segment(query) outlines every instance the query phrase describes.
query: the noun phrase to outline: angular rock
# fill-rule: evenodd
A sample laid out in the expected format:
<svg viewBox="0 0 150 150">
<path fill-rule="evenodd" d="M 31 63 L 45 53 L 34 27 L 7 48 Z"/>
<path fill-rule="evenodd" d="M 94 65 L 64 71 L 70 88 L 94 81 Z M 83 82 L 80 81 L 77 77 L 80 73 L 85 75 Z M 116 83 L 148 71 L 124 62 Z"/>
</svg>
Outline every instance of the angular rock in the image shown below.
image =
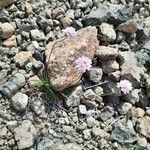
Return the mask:
<svg viewBox="0 0 150 150">
<path fill-rule="evenodd" d="M 92 129 L 92 133 L 96 138 L 96 136 L 100 136 L 101 134 L 101 129 L 98 127 L 94 126 Z"/>
<path fill-rule="evenodd" d="M 115 59 L 117 56 L 118 58 L 119 52 L 120 51 L 116 48 L 114 48 L 107 46 L 99 46 L 99 49 L 97 49 L 96 54 L 96 56 L 100 59 L 104 60 Z"/>
<path fill-rule="evenodd" d="M 13 36 L 3 42 L 3 44 L 4 46 L 9 48 L 16 47 L 17 47 L 17 45 L 16 36 Z"/>
<path fill-rule="evenodd" d="M 112 72 L 108 74 L 108 77 L 112 80 L 116 82 L 118 82 L 120 79 L 121 72 L 119 71 L 114 71 L 116 72 Z"/>
<path fill-rule="evenodd" d="M 122 71 L 121 72 L 121 77 L 122 79 L 126 79 L 130 81 L 132 83 L 133 87 L 139 87 L 141 78 L 141 75 L 144 75 L 144 69 L 143 67 L 139 67 L 137 63 L 137 61 L 135 57 L 135 53 L 133 52 L 128 51 L 124 52 L 120 52 L 120 57 L 122 60 L 122 65 L 120 67 Z"/>
<path fill-rule="evenodd" d="M 116 40 L 116 34 L 114 29 L 112 25 L 106 23 L 102 23 L 99 28 L 100 30 L 100 34 L 101 32 L 102 37 L 99 38 L 103 41 L 112 42 L 115 40 Z"/>
<path fill-rule="evenodd" d="M 0 25 L 0 37 L 4 38 L 5 39 L 9 38 L 13 35 L 14 29 L 14 27 L 9 23 L 4 23 Z"/>
<path fill-rule="evenodd" d="M 30 31 L 31 37 L 33 40 L 38 41 L 44 41 L 45 40 L 45 36 L 43 32 L 37 29 L 32 30 Z"/>
<path fill-rule="evenodd" d="M 94 90 L 90 89 L 86 91 L 85 90 L 84 97 L 84 98 L 88 100 L 93 101 L 96 99 L 96 94 L 92 91 Z"/>
<path fill-rule="evenodd" d="M 63 144 L 59 145 L 57 149 L 55 150 L 81 150 L 82 148 L 78 145 L 74 143 L 69 143 L 67 144 Z"/>
<path fill-rule="evenodd" d="M 140 118 L 144 116 L 145 112 L 143 109 L 139 108 L 137 108 L 133 107 L 131 110 L 132 116 L 135 117 Z"/>
<path fill-rule="evenodd" d="M 53 85 L 56 90 L 61 91 L 66 88 L 73 86 L 78 83 L 79 80 L 83 73 L 83 72 L 78 70 L 75 66 L 74 61 L 80 57 L 83 56 L 85 56 L 91 59 L 92 59 L 95 53 L 98 48 L 99 43 L 97 39 L 97 31 L 95 27 L 87 27 L 82 29 L 77 32 L 77 36 L 74 38 L 68 38 L 58 43 L 57 44 L 53 50 L 51 54 L 51 56 L 49 62 L 48 61 L 49 55 L 53 46 L 53 44 L 57 41 L 51 42 L 47 45 L 46 51 L 47 63 L 49 64 L 48 66 L 48 70 L 51 76 L 51 81 Z"/>
<path fill-rule="evenodd" d="M 28 103 L 28 96 L 27 95 L 20 92 L 16 93 L 11 99 L 12 107 L 13 105 L 14 109 L 18 110 L 16 111 L 21 111 L 25 110 L 26 107 Z"/>
<path fill-rule="evenodd" d="M 127 33 L 132 33 L 130 34 L 136 33 L 136 32 L 138 29 L 138 24 L 136 20 L 130 20 L 126 22 L 121 24 L 117 27 L 117 30 Z"/>
<path fill-rule="evenodd" d="M 32 60 L 32 54 L 29 52 L 22 52 L 24 51 L 21 52 L 16 54 L 14 58 L 14 59 L 16 63 L 17 64 L 21 67 L 23 67 L 24 66 Z"/>
<path fill-rule="evenodd" d="M 107 22 L 107 21 L 111 23 L 111 24 L 118 25 L 121 23 L 125 22 L 130 19 L 132 18 L 132 9 L 126 5 L 126 6 L 124 5 L 110 4 L 106 3 L 108 4 L 103 4 L 99 5 L 99 6 L 97 9 L 93 9 L 86 18 L 83 19 L 83 23 L 87 26 L 90 25 L 98 25 L 102 23 L 103 22 Z"/>
<path fill-rule="evenodd" d="M 150 97 L 150 76 L 147 76 L 146 79 L 146 85 L 148 97 Z"/>
<path fill-rule="evenodd" d="M 28 120 L 24 120 L 20 126 L 14 129 L 14 134 L 16 142 L 17 140 L 17 145 L 20 150 L 30 148 L 32 146 L 33 146 L 34 143 L 36 139 L 38 134 L 37 133 L 36 129 L 32 123 L 30 123 L 32 122 Z"/>
<path fill-rule="evenodd" d="M 145 26 L 150 27 L 150 17 L 146 17 L 148 18 L 145 18 L 144 22 Z"/>
<path fill-rule="evenodd" d="M 114 115 L 114 108 L 109 106 L 105 106 L 101 113 L 99 115 L 100 119 L 104 121 L 108 120 L 110 118 Z"/>
<path fill-rule="evenodd" d="M 24 86 L 26 81 L 25 82 L 25 78 L 24 75 L 20 73 L 16 73 L 12 78 L 8 80 L 9 81 L 5 83 L 0 89 L 1 92 L 2 90 L 2 92 L 5 96 L 9 97 L 17 92 L 18 89 Z"/>
<path fill-rule="evenodd" d="M 114 130 L 113 130 L 110 138 L 113 140 L 114 140 L 120 143 L 129 143 L 127 144 L 135 142 L 137 140 L 137 136 L 135 131 L 133 127 L 132 121 L 130 120 L 128 120 L 127 124 L 125 119 L 124 119 L 122 120 L 116 121 L 118 122 L 114 124 Z"/>
<path fill-rule="evenodd" d="M 92 82 L 97 83 L 99 83 L 101 81 L 103 73 L 101 68 L 99 68 L 93 67 L 95 68 L 91 68 L 89 72 L 88 71 L 89 78 Z"/>
<path fill-rule="evenodd" d="M 131 111 L 132 106 L 133 105 L 127 102 L 126 102 L 122 104 L 121 108 L 118 109 L 119 113 L 123 115 L 127 114 L 129 111 L 130 109 Z"/>
<path fill-rule="evenodd" d="M 0 3 L 0 7 L 6 7 L 14 3 L 16 0 L 1 0 Z"/>
<path fill-rule="evenodd" d="M 150 117 L 146 116 L 144 117 L 143 117 L 139 119 L 138 118 L 137 127 L 137 131 L 144 136 L 148 138 L 150 138 Z"/>
<path fill-rule="evenodd" d="M 104 73 L 109 73 L 114 72 L 118 70 L 119 70 L 119 64 L 115 61 L 117 60 L 109 60 L 107 61 L 102 61 L 102 68 Z"/>
<path fill-rule="evenodd" d="M 97 125 L 97 121 L 91 116 L 89 117 L 88 117 L 86 121 L 87 121 L 87 123 L 88 127 L 92 127 L 96 125 Z"/>
<path fill-rule="evenodd" d="M 74 90 L 67 99 L 66 102 L 67 107 L 74 106 L 78 106 L 80 103 L 81 96 L 83 95 L 83 91 L 82 86 L 79 86 L 74 89 Z"/>
<path fill-rule="evenodd" d="M 79 105 L 79 114 L 86 115 L 87 114 L 87 110 L 85 105 Z"/>
<path fill-rule="evenodd" d="M 87 129 L 83 131 L 84 139 L 89 140 L 91 139 L 91 130 L 89 129 Z"/>
</svg>

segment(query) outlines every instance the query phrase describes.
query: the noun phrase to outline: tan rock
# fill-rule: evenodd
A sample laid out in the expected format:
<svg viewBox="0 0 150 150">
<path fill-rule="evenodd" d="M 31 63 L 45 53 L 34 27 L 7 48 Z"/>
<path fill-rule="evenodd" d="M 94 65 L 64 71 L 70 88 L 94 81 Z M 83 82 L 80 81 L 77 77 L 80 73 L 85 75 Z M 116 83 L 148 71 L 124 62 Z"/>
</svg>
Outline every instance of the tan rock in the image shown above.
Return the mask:
<svg viewBox="0 0 150 150">
<path fill-rule="evenodd" d="M 126 33 L 131 33 L 131 34 L 135 33 L 138 29 L 138 24 L 136 20 L 130 20 L 126 22 L 121 24 L 117 27 L 117 30 L 122 31 Z"/>
<path fill-rule="evenodd" d="M 97 49 L 96 54 L 98 57 L 99 58 L 103 60 L 107 60 L 116 58 L 116 56 L 117 58 L 119 54 L 119 50 L 117 48 L 113 48 L 108 46 L 99 46 L 99 49 Z"/>
<path fill-rule="evenodd" d="M 107 61 L 103 61 L 102 64 L 102 68 L 104 73 L 109 73 L 114 72 L 118 70 L 119 70 L 119 64 L 115 61 L 117 60 L 109 60 Z"/>
<path fill-rule="evenodd" d="M 60 150 L 81 150 L 82 148 L 78 145 L 73 143 L 70 143 L 66 144 L 60 144 L 57 149 Z"/>
<path fill-rule="evenodd" d="M 140 118 L 137 123 L 137 131 L 144 136 L 148 138 L 150 138 L 150 117 L 146 116 L 141 118 Z"/>
<path fill-rule="evenodd" d="M 14 27 L 9 23 L 4 23 L 0 25 L 0 27 L 1 31 L 0 32 L 1 32 L 0 35 L 1 37 L 5 39 L 9 38 L 13 35 L 14 29 Z"/>
<path fill-rule="evenodd" d="M 146 83 L 147 93 L 150 98 L 150 74 L 148 77 L 148 75 L 144 78 L 146 79 Z"/>
<path fill-rule="evenodd" d="M 0 7 L 6 7 L 15 2 L 15 0 L 0 0 Z"/>
<path fill-rule="evenodd" d="M 25 6 L 25 10 L 28 15 L 31 15 L 33 12 L 32 5 L 30 3 L 26 3 Z"/>
<path fill-rule="evenodd" d="M 102 133 L 100 128 L 95 126 L 92 128 L 92 134 L 95 136 L 100 136 L 101 134 Z"/>
<path fill-rule="evenodd" d="M 143 109 L 139 108 L 134 108 L 134 106 L 131 110 L 132 114 L 132 116 L 139 118 L 144 116 L 145 112 Z"/>
<path fill-rule="evenodd" d="M 16 36 L 14 34 L 13 36 L 3 42 L 3 44 L 4 46 L 9 48 L 16 47 L 17 47 Z"/>
<path fill-rule="evenodd" d="M 15 55 L 14 59 L 16 63 L 17 64 L 21 67 L 24 66 L 32 60 L 32 54 L 29 52 L 28 52 L 23 51 Z"/>
<path fill-rule="evenodd" d="M 30 87 L 35 88 L 33 87 L 37 87 L 38 83 L 39 79 L 40 80 L 38 76 L 35 75 L 35 76 L 29 78 L 28 82 Z"/>
<path fill-rule="evenodd" d="M 97 29 L 94 27 L 90 27 L 90 26 L 80 30 L 77 32 L 77 36 L 74 38 L 68 38 L 56 44 L 56 45 L 52 52 L 51 57 L 49 63 L 48 61 L 51 50 L 53 46 L 56 41 L 52 42 L 50 42 L 47 46 L 46 51 L 47 63 L 49 64 L 48 66 L 48 70 L 50 74 L 51 72 L 51 81 L 53 85 L 56 90 L 60 91 L 66 88 L 76 85 L 80 79 L 83 73 L 76 68 L 74 63 L 76 59 L 77 59 L 82 56 L 85 56 L 91 59 L 92 59 L 95 53 L 98 48 L 99 43 L 97 39 Z"/>
<path fill-rule="evenodd" d="M 146 17 L 148 18 L 145 18 L 144 22 L 145 26 L 150 27 L 150 17 Z"/>
</svg>

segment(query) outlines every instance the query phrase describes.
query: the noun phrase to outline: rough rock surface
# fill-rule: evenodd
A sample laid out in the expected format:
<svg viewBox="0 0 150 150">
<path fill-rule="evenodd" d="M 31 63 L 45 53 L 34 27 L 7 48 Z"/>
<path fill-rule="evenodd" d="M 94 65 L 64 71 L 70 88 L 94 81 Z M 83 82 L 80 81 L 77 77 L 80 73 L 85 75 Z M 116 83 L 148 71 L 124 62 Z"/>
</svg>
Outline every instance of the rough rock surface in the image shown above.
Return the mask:
<svg viewBox="0 0 150 150">
<path fill-rule="evenodd" d="M 0 7 L 6 7 L 15 2 L 15 0 L 1 0 L 0 3 Z"/>
<path fill-rule="evenodd" d="M 57 41 L 51 42 L 47 45 L 46 54 L 48 66 L 49 73 L 51 74 L 51 79 L 52 83 L 56 90 L 61 91 L 66 88 L 69 87 L 73 86 L 78 83 L 79 80 L 83 73 L 84 72 L 79 71 L 75 66 L 74 61 L 78 58 L 82 56 L 85 56 L 92 59 L 95 53 L 98 48 L 98 43 L 99 43 L 96 36 L 97 36 L 97 31 L 95 27 L 87 27 L 82 29 L 77 32 L 77 36 L 75 38 L 71 39 L 68 38 L 59 42 L 53 50 L 50 59 L 50 60 L 48 63 L 49 55 L 50 54 L 53 44 Z M 83 34 L 86 32 L 88 34 Z"/>
</svg>

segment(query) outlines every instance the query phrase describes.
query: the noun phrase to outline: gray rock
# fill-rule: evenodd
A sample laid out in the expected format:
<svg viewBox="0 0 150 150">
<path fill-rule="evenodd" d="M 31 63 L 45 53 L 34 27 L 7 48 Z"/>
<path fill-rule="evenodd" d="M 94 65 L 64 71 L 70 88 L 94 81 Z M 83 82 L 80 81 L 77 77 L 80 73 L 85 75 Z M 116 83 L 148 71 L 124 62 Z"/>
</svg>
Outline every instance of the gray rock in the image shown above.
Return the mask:
<svg viewBox="0 0 150 150">
<path fill-rule="evenodd" d="M 84 98 L 88 100 L 93 101 L 96 99 L 96 95 L 92 89 L 88 89 L 90 90 L 85 91 L 84 96 Z"/>
<path fill-rule="evenodd" d="M 139 67 L 137 63 L 137 61 L 135 57 L 135 53 L 133 52 L 128 51 L 124 52 L 120 52 L 120 58 L 122 59 L 122 63 L 121 61 L 122 65 L 120 67 L 122 71 L 121 73 L 121 77 L 122 79 L 126 79 L 130 81 L 133 85 L 133 87 L 138 87 L 140 85 L 141 75 L 144 75 L 144 69 L 143 67 Z"/>
<path fill-rule="evenodd" d="M 87 110 L 85 105 L 79 105 L 79 114 L 86 115 L 87 114 Z"/>
<path fill-rule="evenodd" d="M 139 93 L 141 92 L 141 89 L 135 89 L 130 93 L 126 94 L 123 99 L 133 104 L 138 103 L 140 99 Z"/>
<path fill-rule="evenodd" d="M 86 18 L 83 19 L 84 23 L 87 25 L 99 25 L 100 23 L 109 21 L 111 23 L 115 25 L 119 25 L 119 24 L 124 22 L 132 18 L 132 9 L 127 6 L 123 5 L 111 4 L 106 3 L 108 4 L 101 4 L 97 9 L 93 9 Z"/>
<path fill-rule="evenodd" d="M 99 115 L 100 119 L 104 121 L 108 120 L 110 118 L 114 115 L 114 108 L 109 106 L 105 106 L 102 111 Z"/>
<path fill-rule="evenodd" d="M 116 72 L 112 72 L 108 74 L 109 78 L 114 81 L 117 82 L 121 79 L 120 78 L 121 72 L 119 71 L 114 71 Z"/>
<path fill-rule="evenodd" d="M 125 102 L 125 104 L 124 102 L 118 110 L 120 113 L 120 114 L 124 114 L 123 115 L 128 113 L 129 111 L 130 109 L 131 111 L 132 106 L 133 105 L 127 102 Z"/>
<path fill-rule="evenodd" d="M 132 143 L 136 141 L 137 141 L 137 136 L 135 131 L 133 127 L 132 121 L 130 120 L 128 120 L 127 124 L 125 120 L 126 119 L 121 119 L 123 120 L 120 120 L 114 124 L 114 130 L 113 130 L 110 138 L 112 139 L 110 140 L 114 140 L 120 143 L 126 143 L 130 144 L 128 143 Z"/>
<path fill-rule="evenodd" d="M 106 60 L 115 59 L 117 56 L 118 58 L 119 52 L 120 51 L 116 48 L 111 47 L 107 46 L 99 46 L 99 49 L 97 49 L 96 54 L 97 57 L 102 60 Z"/>
<path fill-rule="evenodd" d="M 101 68 L 94 68 L 96 67 L 92 68 L 91 69 L 89 72 L 89 78 L 92 82 L 97 83 L 99 83 L 101 81 L 103 73 Z"/>
<path fill-rule="evenodd" d="M 104 94 L 103 89 L 102 87 L 98 86 L 94 88 L 94 91 L 97 96 L 100 96 Z"/>
<path fill-rule="evenodd" d="M 84 1 L 80 1 L 77 5 L 76 7 L 78 8 L 85 9 L 89 7 L 92 7 L 93 3 L 93 1 L 91 0 L 86 0 Z"/>
<path fill-rule="evenodd" d="M 82 99 L 82 103 L 84 104 L 88 107 L 92 108 L 96 108 L 98 106 L 95 101 L 88 100 L 86 99 Z"/>
<path fill-rule="evenodd" d="M 37 41 L 41 41 L 45 40 L 45 36 L 43 32 L 37 29 L 32 30 L 30 31 L 31 37 L 32 39 Z"/>
<path fill-rule="evenodd" d="M 69 143 L 65 144 L 60 144 L 57 149 L 58 150 L 81 150 L 81 147 L 78 145 L 74 143 Z M 54 150 L 56 150 L 55 147 Z"/>
<path fill-rule="evenodd" d="M 47 19 L 42 16 L 38 16 L 36 20 L 37 25 L 39 26 L 41 30 L 44 30 L 48 27 L 48 23 Z"/>
<path fill-rule="evenodd" d="M 12 78 L 8 80 L 9 81 L 5 83 L 0 90 L 1 90 L 4 95 L 10 97 L 11 95 L 16 93 L 18 89 L 24 86 L 26 81 L 25 82 L 25 78 L 24 75 L 20 73 L 16 73 Z"/>
<path fill-rule="evenodd" d="M 109 24 L 105 23 L 102 23 L 99 28 L 100 30 L 100 34 L 101 32 L 102 37 L 99 38 L 103 41 L 112 42 L 115 40 L 116 40 L 116 34 L 113 26 Z"/>
<path fill-rule="evenodd" d="M 113 81 L 109 80 L 108 81 L 108 82 L 103 85 L 102 86 L 105 94 L 111 95 L 114 96 L 121 96 L 121 92 L 119 88 L 117 88 L 117 83 Z"/>
<path fill-rule="evenodd" d="M 97 121 L 91 116 L 89 117 L 88 117 L 86 121 L 87 121 L 88 128 L 89 126 L 90 128 L 96 125 L 97 125 Z"/>
<path fill-rule="evenodd" d="M 107 61 L 102 61 L 102 68 L 104 73 L 109 73 L 114 72 L 118 70 L 119 70 L 119 64 L 115 61 L 117 60 L 109 60 Z"/>
<path fill-rule="evenodd" d="M 16 111 L 21 111 L 25 110 L 26 107 L 28 103 L 28 96 L 27 95 L 20 92 L 16 93 L 11 99 L 12 107 L 13 105 L 14 109 L 18 110 Z"/>
<path fill-rule="evenodd" d="M 33 124 L 32 125 L 31 121 L 27 120 L 24 120 L 20 126 L 14 129 L 14 134 L 16 142 L 17 140 L 17 145 L 20 150 L 28 148 L 32 147 L 37 137 L 37 131 Z"/>
<path fill-rule="evenodd" d="M 42 141 L 38 142 L 36 149 L 37 150 L 43 150 L 52 149 L 54 144 L 54 142 L 50 139 L 46 138 L 45 137 Z"/>
<path fill-rule="evenodd" d="M 89 140 L 91 139 L 91 130 L 89 129 L 87 129 L 83 131 L 84 139 Z"/>
<path fill-rule="evenodd" d="M 83 93 L 83 91 L 82 86 L 80 86 L 76 87 L 76 88 L 71 94 L 66 101 L 66 103 L 67 107 L 74 106 L 78 106 L 80 103 L 81 96 Z"/>
</svg>

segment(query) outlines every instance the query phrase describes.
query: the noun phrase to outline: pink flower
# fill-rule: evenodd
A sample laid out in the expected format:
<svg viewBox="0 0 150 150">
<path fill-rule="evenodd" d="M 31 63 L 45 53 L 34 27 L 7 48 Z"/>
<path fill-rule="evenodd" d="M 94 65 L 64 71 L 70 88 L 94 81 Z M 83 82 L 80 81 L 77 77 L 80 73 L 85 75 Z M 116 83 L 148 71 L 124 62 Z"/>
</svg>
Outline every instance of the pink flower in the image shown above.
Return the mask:
<svg viewBox="0 0 150 150">
<path fill-rule="evenodd" d="M 87 57 L 83 56 L 81 57 L 79 57 L 76 61 L 75 59 L 75 64 L 77 68 L 81 71 L 85 72 L 86 70 L 90 70 L 92 66 L 92 60 Z"/>
<path fill-rule="evenodd" d="M 121 91 L 125 94 L 129 93 L 133 88 L 131 82 L 125 79 L 126 80 L 121 80 L 118 84 L 117 82 L 117 87 L 121 89 Z"/>
<path fill-rule="evenodd" d="M 75 37 L 76 35 L 76 33 L 75 28 L 71 27 L 67 27 L 64 31 L 65 34 L 69 37 Z"/>
</svg>

